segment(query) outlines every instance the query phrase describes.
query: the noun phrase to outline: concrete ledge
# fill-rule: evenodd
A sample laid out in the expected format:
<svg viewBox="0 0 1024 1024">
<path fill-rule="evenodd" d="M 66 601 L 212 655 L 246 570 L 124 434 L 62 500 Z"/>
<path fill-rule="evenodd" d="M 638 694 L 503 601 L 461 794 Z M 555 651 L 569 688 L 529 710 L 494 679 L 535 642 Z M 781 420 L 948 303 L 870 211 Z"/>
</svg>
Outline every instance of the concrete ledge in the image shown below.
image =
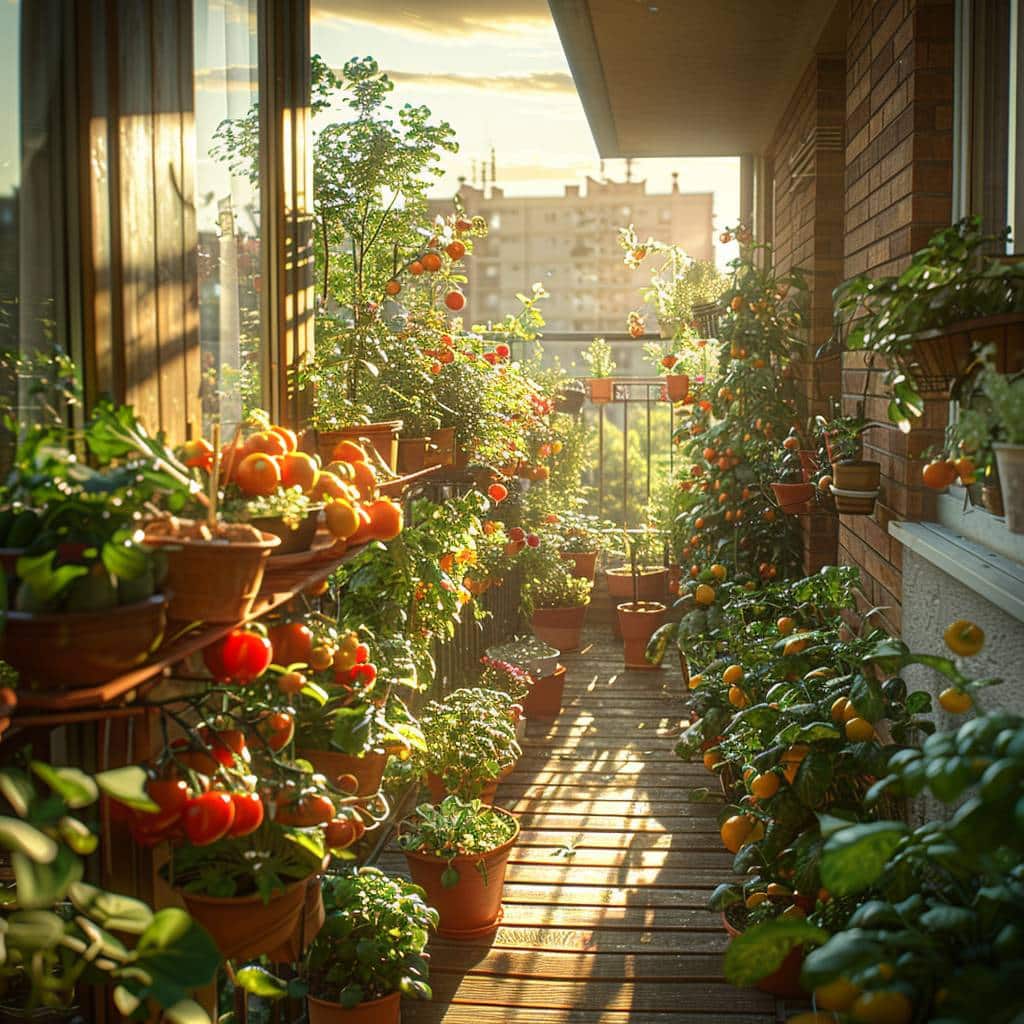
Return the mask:
<svg viewBox="0 0 1024 1024">
<path fill-rule="evenodd" d="M 1016 619 L 1024 623 L 1024 567 L 974 542 L 967 540 L 945 527 L 935 523 L 890 521 L 888 532 L 904 546 L 952 577 Z M 904 594 L 904 602 L 911 596 Z"/>
</svg>

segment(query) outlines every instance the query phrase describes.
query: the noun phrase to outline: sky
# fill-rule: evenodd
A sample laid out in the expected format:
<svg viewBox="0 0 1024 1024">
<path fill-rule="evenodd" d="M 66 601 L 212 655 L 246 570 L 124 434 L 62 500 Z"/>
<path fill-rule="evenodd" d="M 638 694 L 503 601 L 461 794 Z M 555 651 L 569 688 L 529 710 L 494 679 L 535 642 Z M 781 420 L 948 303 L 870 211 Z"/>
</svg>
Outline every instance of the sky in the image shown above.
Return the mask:
<svg viewBox="0 0 1024 1024">
<path fill-rule="evenodd" d="M 600 176 L 601 164 L 546 1 L 542 0 L 313 0 L 312 47 L 337 71 L 352 56 L 373 56 L 395 81 L 394 103 L 424 104 L 455 129 L 461 152 L 444 158 L 445 176 L 432 191 L 444 197 L 457 191 L 459 175 L 473 181 L 473 164 L 488 161 L 492 146 L 496 154 L 497 182 L 508 195 L 559 195 L 566 184 L 583 183 L 587 175 Z M 716 226 L 720 228 L 739 219 L 739 168 L 737 159 L 634 160 L 633 179 L 646 179 L 648 192 L 668 192 L 676 170 L 682 191 L 715 191 Z M 625 177 L 624 160 L 612 160 L 605 163 L 604 174 L 619 181 Z M 716 258 L 722 265 L 734 256 L 733 247 L 717 245 Z"/>
</svg>

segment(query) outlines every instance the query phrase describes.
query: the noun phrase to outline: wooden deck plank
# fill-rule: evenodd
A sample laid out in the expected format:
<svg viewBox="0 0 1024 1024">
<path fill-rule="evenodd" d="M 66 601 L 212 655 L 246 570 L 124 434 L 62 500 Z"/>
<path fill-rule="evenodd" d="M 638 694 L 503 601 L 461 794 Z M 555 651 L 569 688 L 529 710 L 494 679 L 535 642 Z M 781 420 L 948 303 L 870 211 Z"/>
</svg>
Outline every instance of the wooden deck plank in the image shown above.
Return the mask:
<svg viewBox="0 0 1024 1024">
<path fill-rule="evenodd" d="M 554 722 L 528 721 L 521 760 L 499 789 L 495 803 L 514 812 L 522 830 L 508 862 L 501 924 L 492 936 L 463 943 L 436 938 L 430 943 L 432 1002 L 403 1001 L 403 1021 L 413 1024 L 775 1024 L 775 1001 L 764 993 L 730 987 L 722 976 L 722 954 L 728 942 L 719 915 L 706 909 L 709 891 L 730 874 L 731 858 L 718 839 L 718 818 L 723 804 L 714 780 L 700 766 L 681 763 L 673 749 L 687 720 L 687 693 L 677 671 L 629 672 L 621 667 L 621 645 L 596 631 L 584 652 L 564 658 L 568 671 L 563 712 Z M 382 853 L 381 867 L 405 875 L 405 860 L 394 846 Z M 690 800 L 690 790 L 711 790 L 708 800 Z"/>
</svg>

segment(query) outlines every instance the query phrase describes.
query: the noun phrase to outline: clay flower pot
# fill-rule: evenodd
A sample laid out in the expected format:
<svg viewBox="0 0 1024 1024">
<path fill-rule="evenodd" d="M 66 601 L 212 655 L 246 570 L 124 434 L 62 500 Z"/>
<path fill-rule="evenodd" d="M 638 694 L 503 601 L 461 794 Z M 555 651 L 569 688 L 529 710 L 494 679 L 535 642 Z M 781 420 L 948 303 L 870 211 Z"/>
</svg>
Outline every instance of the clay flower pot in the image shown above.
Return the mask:
<svg viewBox="0 0 1024 1024">
<path fill-rule="evenodd" d="M 318 432 L 319 453 L 325 465 L 333 461 L 333 450 L 343 440 L 349 440 L 373 447 L 384 462 L 394 473 L 397 469 L 399 432 L 404 428 L 401 419 L 348 427 L 339 430 L 323 431 Z"/>
<path fill-rule="evenodd" d="M 850 460 L 832 464 L 833 483 L 830 490 L 835 499 L 836 509 L 840 514 L 872 514 L 879 491 L 880 475 L 880 463 L 872 461 Z"/>
<path fill-rule="evenodd" d="M 576 607 L 535 609 L 531 619 L 531 627 L 537 639 L 550 644 L 561 652 L 573 651 L 579 649 L 588 605 L 582 605 Z"/>
<path fill-rule="evenodd" d="M 595 404 L 606 404 L 612 401 L 613 396 L 614 382 L 613 378 L 588 378 L 587 383 L 591 402 Z"/>
<path fill-rule="evenodd" d="M 94 612 L 40 613 L 10 611 L 0 646 L 3 657 L 28 681 L 36 682 L 49 689 L 85 687 L 105 682 L 143 663 L 163 640 L 167 615 L 167 595 L 157 594 L 143 601 Z"/>
<path fill-rule="evenodd" d="M 441 777 L 428 771 L 425 782 L 434 804 L 439 804 L 450 793 Z M 479 798 L 482 803 L 488 806 L 493 805 L 498 785 L 501 780 L 500 776 L 485 784 L 482 789 Z"/>
<path fill-rule="evenodd" d="M 316 771 L 324 775 L 333 783 L 342 775 L 353 775 L 358 781 L 357 796 L 373 796 L 379 791 L 389 755 L 386 751 L 378 750 L 368 751 L 360 755 L 351 755 L 334 751 L 299 748 L 297 752 L 298 756 L 310 762 Z"/>
<path fill-rule="evenodd" d="M 688 375 L 684 374 L 666 374 L 665 379 L 666 394 L 670 402 L 676 403 L 685 400 L 689 390 L 690 383 Z"/>
<path fill-rule="evenodd" d="M 771 486 L 782 512 L 788 515 L 795 515 L 810 512 L 810 502 L 815 490 L 814 485 L 805 482 L 797 483 L 785 483 L 773 482 Z"/>
<path fill-rule="evenodd" d="M 637 596 L 640 601 L 661 601 L 666 595 L 669 572 L 665 567 L 648 566 L 638 569 Z M 605 578 L 609 595 L 614 598 L 633 600 L 633 582 L 630 566 L 605 569 Z"/>
<path fill-rule="evenodd" d="M 180 622 L 236 623 L 248 615 L 259 591 L 267 561 L 271 552 L 281 545 L 280 537 L 264 532 L 262 541 L 221 543 L 158 536 L 145 538 L 147 544 L 160 546 L 167 556 L 167 576 L 164 586 L 171 595 L 167 617 Z"/>
<path fill-rule="evenodd" d="M 571 561 L 573 565 L 571 572 L 574 577 L 585 578 L 594 581 L 598 552 L 561 552 L 561 558 L 567 561 Z"/>
<path fill-rule="evenodd" d="M 397 471 L 403 475 L 414 473 L 424 468 L 426 461 L 427 449 L 430 438 L 424 437 L 416 438 L 398 438 Z"/>
<path fill-rule="evenodd" d="M 444 938 L 468 939 L 487 934 L 498 928 L 502 913 L 501 903 L 508 858 L 520 831 L 516 821 L 514 835 L 500 846 L 486 853 L 456 856 L 450 864 L 460 874 L 457 883 L 449 888 L 442 887 L 441 878 L 450 865 L 445 859 L 417 851 L 404 850 L 413 882 L 425 890 L 427 903 L 438 910 L 440 917 L 437 933 Z M 497 812 L 515 820 L 509 812 L 495 808 Z M 485 871 L 477 868 L 482 860 Z"/>
<path fill-rule="evenodd" d="M 635 604 L 631 601 L 617 605 L 617 616 L 624 643 L 624 659 L 626 668 L 654 670 L 659 667 L 648 662 L 644 656 L 648 642 L 655 631 L 663 624 L 667 606 L 659 602 L 649 602 L 641 601 Z"/>
<path fill-rule="evenodd" d="M 441 427 L 430 435 L 424 461 L 424 466 L 452 466 L 455 455 L 455 427 Z"/>
<path fill-rule="evenodd" d="M 271 551 L 271 558 L 309 551 L 313 544 L 318 528 L 321 506 L 314 507 L 296 529 L 292 529 L 281 517 L 262 517 L 253 519 L 250 525 L 264 533 L 279 537 L 281 544 Z"/>
<path fill-rule="evenodd" d="M 400 992 L 394 992 L 379 999 L 362 1002 L 351 1008 L 346 1008 L 337 1003 L 307 995 L 308 1024 L 400 1024 Z"/>
<path fill-rule="evenodd" d="M 287 886 L 265 902 L 259 894 L 240 897 L 215 897 L 179 890 L 187 911 L 209 932 L 224 959 L 253 959 L 279 947 L 294 935 L 305 905 L 308 879 L 303 879 Z"/>
<path fill-rule="evenodd" d="M 536 679 L 528 694 L 523 700 L 523 711 L 528 719 L 555 719 L 562 709 L 566 670 L 565 666 L 559 665 L 551 675 Z"/>
</svg>

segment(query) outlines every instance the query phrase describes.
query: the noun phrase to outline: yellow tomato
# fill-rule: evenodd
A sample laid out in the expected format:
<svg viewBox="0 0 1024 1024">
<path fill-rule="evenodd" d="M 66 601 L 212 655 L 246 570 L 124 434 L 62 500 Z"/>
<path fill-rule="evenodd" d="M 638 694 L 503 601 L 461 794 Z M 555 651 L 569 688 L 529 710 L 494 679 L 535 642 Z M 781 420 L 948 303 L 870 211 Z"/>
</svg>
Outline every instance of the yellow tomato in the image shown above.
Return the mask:
<svg viewBox="0 0 1024 1024">
<path fill-rule="evenodd" d="M 955 687 L 950 687 L 940 692 L 939 701 L 941 707 L 950 714 L 963 714 L 970 710 L 973 705 L 973 700 L 970 694 Z"/>
</svg>

